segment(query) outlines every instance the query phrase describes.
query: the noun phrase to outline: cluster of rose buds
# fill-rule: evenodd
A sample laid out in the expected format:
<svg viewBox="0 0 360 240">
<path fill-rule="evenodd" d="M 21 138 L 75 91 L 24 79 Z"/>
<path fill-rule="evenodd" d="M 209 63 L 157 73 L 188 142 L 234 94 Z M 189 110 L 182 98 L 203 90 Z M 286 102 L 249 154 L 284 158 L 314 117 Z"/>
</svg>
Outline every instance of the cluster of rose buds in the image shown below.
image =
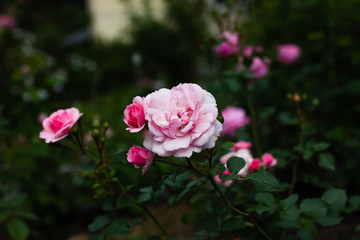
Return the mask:
<svg viewBox="0 0 360 240">
<path fill-rule="evenodd" d="M 236 174 L 244 177 L 251 171 L 255 171 L 261 168 L 272 167 L 277 164 L 277 160 L 270 153 L 266 153 L 262 155 L 261 159 L 253 158 L 252 154 L 250 150 L 251 146 L 252 146 L 251 142 L 239 141 L 232 146 L 229 153 L 225 155 L 220 158 L 220 162 L 225 165 L 226 169 L 222 174 L 231 175 L 226 165 L 228 160 L 234 157 L 242 158 L 245 162 L 245 166 Z M 215 181 L 220 184 L 227 186 L 231 185 L 232 180 L 224 182 L 220 179 L 220 175 L 215 176 Z"/>
<path fill-rule="evenodd" d="M 143 144 L 146 149 L 134 146 L 128 154 L 128 161 L 144 167 L 143 171 L 144 173 L 145 166 L 149 166 L 150 158 L 149 151 L 157 154 L 161 156 L 190 157 L 193 152 L 200 152 L 205 148 L 211 148 L 215 146 L 215 142 L 219 136 L 222 129 L 222 125 L 217 119 L 218 111 L 215 99 L 212 94 L 203 89 L 198 84 L 181 84 L 171 89 L 167 89 L 163 88 L 150 94 L 145 97 L 138 96 L 133 99 L 133 103 L 127 106 L 124 112 L 124 120 L 128 127 L 127 130 L 132 133 L 141 132 L 144 138 Z M 133 154 L 138 151 L 144 151 L 141 153 Z"/>
</svg>

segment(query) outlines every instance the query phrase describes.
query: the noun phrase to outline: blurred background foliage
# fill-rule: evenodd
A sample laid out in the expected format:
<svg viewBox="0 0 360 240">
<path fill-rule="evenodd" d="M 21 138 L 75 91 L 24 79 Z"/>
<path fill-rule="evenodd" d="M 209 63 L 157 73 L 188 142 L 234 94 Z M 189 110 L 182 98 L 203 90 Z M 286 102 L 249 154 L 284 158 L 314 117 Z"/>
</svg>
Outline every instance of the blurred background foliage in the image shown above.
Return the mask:
<svg viewBox="0 0 360 240">
<path fill-rule="evenodd" d="M 0 4 L 0 14 L 13 15 L 18 27 L 9 29 L 0 27 L 0 219 L 0 236 L 7 236 L 7 222 L 17 219 L 23 222 L 17 225 L 29 230 L 30 239 L 65 239 L 74 234 L 87 231 L 86 227 L 101 210 L 99 200 L 90 198 L 93 189 L 75 172 L 87 164 L 87 159 L 78 159 L 64 151 L 50 147 L 37 137 L 42 127 L 37 117 L 42 113 L 49 114 L 59 108 L 78 107 L 84 114 L 84 121 L 91 124 L 94 118 L 109 122 L 113 133 L 109 140 L 107 150 L 110 157 L 120 149 L 141 143 L 141 138 L 127 133 L 123 121 L 123 111 L 135 95 L 143 96 L 160 87 L 171 87 L 181 82 L 196 82 L 216 96 L 220 110 L 229 105 L 246 106 L 245 99 L 235 94 L 241 86 L 231 74 L 222 71 L 235 62 L 228 63 L 217 58 L 211 49 L 217 36 L 211 29 L 211 13 L 221 15 L 227 1 L 215 1 L 209 8 L 208 1 L 173 0 L 167 2 L 166 21 L 160 21 L 150 16 L 133 16 L 130 33 L 132 41 L 124 42 L 119 40 L 105 41 L 93 39 L 90 29 L 91 18 L 85 1 L 2 0 Z M 286 162 L 287 157 L 285 149 L 294 147 L 297 143 L 297 133 L 296 116 L 287 98 L 287 93 L 297 93 L 306 98 L 310 109 L 315 98 L 319 101 L 318 107 L 311 113 L 306 133 L 306 141 L 322 141 L 330 143 L 330 151 L 335 157 L 336 170 L 332 172 L 319 170 L 317 162 L 308 161 L 301 167 L 299 188 L 310 198 L 327 184 L 347 189 L 348 195 L 359 195 L 360 169 L 360 130 L 359 126 L 360 108 L 360 48 L 359 44 L 360 4 L 359 0 L 345 0 L 340 3 L 334 0 L 251 0 L 245 1 L 235 1 L 241 24 L 232 27 L 239 31 L 241 41 L 250 45 L 262 45 L 272 62 L 269 76 L 253 84 L 252 98 L 259 114 L 260 138 L 264 149 L 278 149 Z M 296 43 L 302 48 L 301 60 L 296 65 L 282 66 L 276 60 L 276 45 L 286 43 Z M 154 173 L 140 179 L 140 173 L 134 174 L 131 166 L 123 164 L 117 168 L 123 180 L 146 186 L 146 179 L 154 177 Z M 290 177 L 285 164 L 277 170 L 277 177 L 281 180 L 288 181 Z M 239 130 L 234 140 L 250 140 L 245 130 Z M 126 161 L 123 156 L 119 161 Z"/>
</svg>

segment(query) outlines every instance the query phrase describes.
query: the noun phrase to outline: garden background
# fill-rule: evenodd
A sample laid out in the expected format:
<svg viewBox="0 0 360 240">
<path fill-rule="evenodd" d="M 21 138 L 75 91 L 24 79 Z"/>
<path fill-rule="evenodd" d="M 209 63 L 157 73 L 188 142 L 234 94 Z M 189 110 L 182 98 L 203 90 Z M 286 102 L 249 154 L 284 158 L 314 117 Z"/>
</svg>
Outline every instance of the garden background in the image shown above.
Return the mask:
<svg viewBox="0 0 360 240">
<path fill-rule="evenodd" d="M 218 36 L 225 30 L 217 27 L 228 5 L 226 1 L 177 0 L 167 1 L 161 17 L 149 7 L 149 1 L 143 1 L 146 12 L 139 14 L 131 9 L 129 30 L 111 39 L 102 39 L 96 36 L 91 26 L 93 20 L 89 10 L 89 3 L 84 1 L 2 0 L 0 4 L 0 14 L 14 17 L 16 23 L 12 26 L 0 26 L 0 239 L 13 239 L 6 224 L 13 219 L 20 219 L 24 224 L 19 231 L 26 231 L 27 239 L 89 239 L 90 233 L 87 226 L 103 211 L 101 198 L 93 198 L 92 185 L 77 172 L 90 162 L 86 157 L 77 157 L 65 150 L 51 147 L 38 137 L 42 127 L 38 117 L 61 108 L 78 107 L 86 116 L 83 121 L 91 125 L 94 119 L 108 122 L 111 128 L 106 151 L 123 165 L 117 169 L 117 176 L 125 181 L 145 187 L 156 178 L 156 170 L 144 176 L 126 161 L 126 156 L 117 153 L 141 141 L 141 137 L 128 133 L 123 118 L 123 111 L 135 95 L 143 96 L 161 87 L 170 88 L 184 82 L 197 83 L 214 95 L 220 110 L 230 105 L 236 105 L 248 110 L 245 100 L 236 94 L 242 86 L 228 69 L 235 62 L 220 60 L 213 51 Z M 270 1 L 250 0 L 233 2 L 234 23 L 225 26 L 239 32 L 239 38 L 249 45 L 261 45 L 271 61 L 269 74 L 252 85 L 252 100 L 257 111 L 261 145 L 266 149 L 272 149 L 279 162 L 273 173 L 278 179 L 290 179 L 291 170 L 286 163 L 290 153 L 283 150 L 297 145 L 297 119 L 288 96 L 298 92 L 307 108 L 317 105 L 309 116 L 306 136 L 309 147 L 314 141 L 327 143 L 332 164 L 321 164 L 312 152 L 308 152 L 308 160 L 299 166 L 299 179 L 295 189 L 305 197 L 316 197 L 330 186 L 346 189 L 348 200 L 343 221 L 335 227 L 321 227 L 315 239 L 360 239 L 360 234 L 354 229 L 359 225 L 360 189 L 360 130 L 359 126 L 360 112 L 360 47 L 358 43 L 360 39 L 360 2 L 356 0 L 275 0 Z M 186 213 L 190 209 L 189 196 L 170 204 L 162 198 L 150 204 L 151 208 L 169 214 L 162 219 L 180 239 L 195 239 L 192 234 L 198 226 L 196 217 Z M 276 59 L 276 46 L 288 42 L 301 46 L 301 56 L 297 63 L 283 66 Z M 143 239 L 157 232 L 145 223 L 129 234 L 118 239 Z M 237 130 L 234 140 L 251 140 L 250 131 L 246 128 Z M 139 209 L 120 210 L 122 216 L 138 216 Z"/>
</svg>

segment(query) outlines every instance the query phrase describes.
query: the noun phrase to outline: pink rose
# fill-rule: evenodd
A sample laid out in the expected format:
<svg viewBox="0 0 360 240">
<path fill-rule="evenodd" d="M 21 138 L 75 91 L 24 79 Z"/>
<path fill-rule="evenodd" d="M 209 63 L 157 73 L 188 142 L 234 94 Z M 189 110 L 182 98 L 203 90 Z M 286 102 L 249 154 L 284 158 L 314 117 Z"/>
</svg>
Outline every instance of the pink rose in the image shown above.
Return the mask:
<svg viewBox="0 0 360 240">
<path fill-rule="evenodd" d="M 253 76 L 257 79 L 259 79 L 265 77 L 268 73 L 269 69 L 267 63 L 267 59 L 263 60 L 262 59 L 258 57 L 254 57 L 251 66 L 250 64 L 250 69 L 252 72 Z"/>
<path fill-rule="evenodd" d="M 224 41 L 219 45 L 214 47 L 214 50 L 217 55 L 221 58 L 225 58 L 234 54 L 238 52 L 239 50 L 238 44 L 239 44 L 238 38 L 238 34 L 235 32 L 225 32 L 222 34 L 222 38 Z"/>
<path fill-rule="evenodd" d="M 241 149 L 250 149 L 252 145 L 252 144 L 253 143 L 244 141 L 240 141 L 236 143 L 232 146 L 231 150 L 236 152 L 237 151 Z"/>
<path fill-rule="evenodd" d="M 125 110 L 124 111 L 124 121 L 129 127 L 125 129 L 129 131 L 132 133 L 135 133 L 140 131 L 144 128 L 145 124 L 145 116 L 143 106 L 143 98 L 142 98 L 138 96 L 133 99 L 133 103 L 127 106 Z"/>
<path fill-rule="evenodd" d="M 231 180 L 224 182 L 220 179 L 220 175 L 216 175 L 214 178 L 215 182 L 217 182 L 219 184 L 223 185 L 227 187 L 231 185 L 233 181 L 234 180 Z M 231 175 L 230 171 L 227 169 L 221 174 L 230 175 Z"/>
<path fill-rule="evenodd" d="M 243 55 L 246 57 L 250 57 L 252 56 L 254 51 L 258 53 L 264 52 L 262 51 L 264 50 L 262 46 L 254 46 L 248 45 L 247 47 L 246 45 L 243 51 Z"/>
<path fill-rule="evenodd" d="M 148 122 L 148 128 L 144 132 L 144 146 L 151 151 L 161 156 L 190 157 L 193 152 L 200 152 L 204 148 L 211 148 L 215 146 L 215 142 L 219 135 L 222 128 L 221 123 L 216 119 L 218 115 L 218 111 L 215 99 L 212 94 L 203 89 L 198 84 L 180 84 L 170 90 L 164 88 L 147 95 L 144 100 L 144 106 L 145 118 Z"/>
<path fill-rule="evenodd" d="M 285 44 L 283 45 L 279 45 L 277 48 L 277 57 L 280 62 L 284 64 L 291 64 L 295 63 L 299 59 L 301 51 L 299 46 L 295 44 Z"/>
<path fill-rule="evenodd" d="M 0 15 L 0 29 L 4 28 L 8 28 L 10 29 L 16 27 L 16 22 L 13 16 L 5 15 Z"/>
<path fill-rule="evenodd" d="M 222 111 L 223 119 L 224 117 L 223 128 L 221 134 L 225 135 L 234 136 L 236 129 L 240 128 L 244 126 L 248 123 L 250 122 L 250 118 L 246 116 L 245 109 L 229 106 Z"/>
<path fill-rule="evenodd" d="M 144 148 L 139 147 L 135 145 L 131 148 L 130 148 L 127 154 L 127 158 L 128 162 L 133 163 L 135 168 L 138 168 L 142 167 L 142 174 L 144 174 L 149 168 L 152 164 L 153 162 L 153 153 L 148 150 Z"/>
<path fill-rule="evenodd" d="M 44 129 L 40 133 L 39 138 L 45 139 L 46 143 L 53 143 L 62 139 L 67 136 L 71 128 L 75 125 L 82 114 L 78 109 L 73 107 L 65 110 L 61 109 L 53 113 L 48 117 L 43 120 L 42 124 Z"/>
<path fill-rule="evenodd" d="M 261 158 L 263 164 L 268 167 L 272 167 L 276 165 L 277 164 L 277 160 L 273 157 L 273 155 L 269 153 L 265 153 L 264 155 L 263 153 L 262 160 Z"/>
<path fill-rule="evenodd" d="M 225 167 L 227 167 L 226 164 L 229 159 L 233 157 L 239 157 L 244 159 L 245 161 L 245 165 L 237 174 L 242 176 L 245 177 L 248 173 L 249 166 L 250 166 L 253 161 L 253 157 L 251 153 L 248 149 L 242 149 L 235 152 L 231 152 L 221 157 L 220 160 L 221 163 L 225 164 Z"/>
<path fill-rule="evenodd" d="M 260 160 L 258 159 L 253 159 L 253 160 L 249 166 L 249 169 L 253 170 L 257 170 L 260 166 Z"/>
</svg>

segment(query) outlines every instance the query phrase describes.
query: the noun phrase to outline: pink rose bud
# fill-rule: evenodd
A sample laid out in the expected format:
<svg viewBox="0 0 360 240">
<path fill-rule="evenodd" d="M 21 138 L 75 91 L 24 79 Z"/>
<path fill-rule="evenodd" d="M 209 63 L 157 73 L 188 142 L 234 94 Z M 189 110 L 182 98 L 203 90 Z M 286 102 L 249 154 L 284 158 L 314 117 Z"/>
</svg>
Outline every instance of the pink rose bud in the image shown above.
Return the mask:
<svg viewBox="0 0 360 240">
<path fill-rule="evenodd" d="M 144 148 L 139 147 L 135 145 L 131 148 L 130 148 L 127 154 L 127 158 L 128 162 L 133 163 L 135 168 L 139 168 L 142 167 L 142 176 L 147 171 L 152 164 L 153 162 L 153 153 L 148 150 Z"/>
<path fill-rule="evenodd" d="M 236 129 L 240 128 L 244 126 L 250 122 L 250 118 L 246 116 L 245 110 L 241 108 L 234 107 L 228 106 L 222 112 L 222 113 L 224 120 L 223 125 L 223 129 L 221 133 L 223 135 L 227 135 L 231 137 L 233 137 L 235 133 Z"/>
<path fill-rule="evenodd" d="M 299 102 L 300 100 L 300 95 L 297 93 L 296 92 L 293 96 L 293 98 L 295 102 Z"/>
<path fill-rule="evenodd" d="M 252 145 L 252 144 L 253 143 L 244 141 L 240 141 L 236 143 L 232 146 L 231 151 L 234 151 L 235 152 L 241 149 L 250 149 Z"/>
<path fill-rule="evenodd" d="M 283 45 L 279 45 L 277 48 L 277 57 L 279 61 L 280 62 L 284 64 L 292 64 L 296 62 L 299 58 L 301 51 L 299 46 L 295 44 L 285 44 Z"/>
<path fill-rule="evenodd" d="M 132 133 L 135 133 L 140 131 L 144 128 L 145 124 L 145 117 L 143 105 L 143 98 L 142 98 L 138 96 L 133 99 L 133 103 L 127 106 L 125 110 L 124 111 L 124 121 L 129 127 L 125 129 L 129 131 Z"/>
<path fill-rule="evenodd" d="M 262 160 L 261 158 L 263 164 L 268 167 L 272 167 L 276 165 L 277 164 L 277 160 L 273 157 L 273 155 L 269 153 L 265 153 L 264 155 L 263 153 Z"/>
<path fill-rule="evenodd" d="M 263 47 L 261 46 L 256 46 L 248 45 L 247 47 L 246 45 L 243 51 L 243 55 L 246 57 L 251 57 L 253 55 L 254 51 L 258 53 L 260 53 L 264 51 Z"/>
<path fill-rule="evenodd" d="M 268 60 L 266 59 L 262 60 L 262 59 L 258 57 L 254 57 L 252 63 L 250 67 L 250 71 L 251 70 L 254 77 L 254 78 L 259 79 L 264 77 L 268 74 L 269 68 L 266 62 L 268 62 Z"/>
<path fill-rule="evenodd" d="M 224 182 L 220 179 L 220 175 L 216 175 L 214 178 L 215 182 L 216 182 L 221 185 L 223 185 L 227 187 L 231 185 L 233 181 L 234 180 L 231 180 Z M 230 175 L 231 175 L 230 171 L 227 169 L 221 174 Z"/>
<path fill-rule="evenodd" d="M 259 168 L 260 164 L 260 160 L 256 158 L 257 159 L 253 159 L 253 160 L 249 166 L 250 169 L 253 170 L 257 170 Z"/>
<path fill-rule="evenodd" d="M 68 135 L 71 128 L 75 125 L 82 114 L 78 109 L 73 107 L 65 110 L 61 109 L 53 113 L 48 117 L 43 120 L 42 124 L 44 129 L 40 133 L 39 138 L 45 139 L 46 143 L 53 143 L 60 140 L 64 138 Z"/>
<path fill-rule="evenodd" d="M 3 28 L 8 28 L 10 29 L 16 27 L 16 22 L 13 16 L 5 15 L 0 15 L 0 31 Z"/>
<path fill-rule="evenodd" d="M 238 34 L 235 32 L 224 32 L 222 35 L 222 39 L 225 41 L 222 41 L 220 45 L 216 46 L 213 48 L 216 54 L 221 58 L 225 58 L 234 54 L 238 52 L 239 51 L 238 44 L 239 44 L 238 39 Z"/>
</svg>

